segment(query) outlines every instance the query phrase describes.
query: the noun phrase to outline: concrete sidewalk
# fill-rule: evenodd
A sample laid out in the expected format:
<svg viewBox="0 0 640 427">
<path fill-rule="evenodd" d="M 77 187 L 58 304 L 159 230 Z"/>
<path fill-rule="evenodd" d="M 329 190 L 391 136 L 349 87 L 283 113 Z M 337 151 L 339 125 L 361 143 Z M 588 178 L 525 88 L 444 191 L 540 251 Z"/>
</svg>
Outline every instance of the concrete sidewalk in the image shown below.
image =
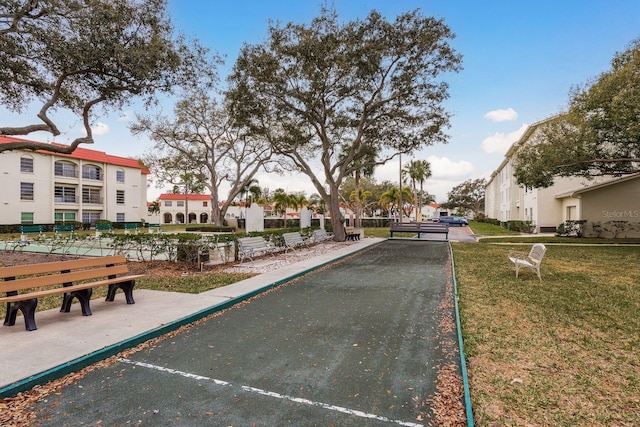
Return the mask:
<svg viewBox="0 0 640 427">
<path fill-rule="evenodd" d="M 139 289 L 134 291 L 135 305 L 127 305 L 119 293 L 111 304 L 101 300 L 92 300 L 92 316 L 85 317 L 81 315 L 79 307 L 74 305 L 70 313 L 60 313 L 58 308 L 36 313 L 37 331 L 26 331 L 20 317 L 14 327 L 0 327 L 0 359 L 4 361 L 0 376 L 0 398 L 10 396 L 44 382 L 76 370 L 150 339 L 161 335 L 232 304 L 234 300 L 243 300 L 264 290 L 298 276 L 305 272 L 378 243 L 384 239 L 368 238 L 351 245 L 328 250 L 306 260 L 277 269 L 225 287 L 212 290 L 197 295 Z"/>
</svg>

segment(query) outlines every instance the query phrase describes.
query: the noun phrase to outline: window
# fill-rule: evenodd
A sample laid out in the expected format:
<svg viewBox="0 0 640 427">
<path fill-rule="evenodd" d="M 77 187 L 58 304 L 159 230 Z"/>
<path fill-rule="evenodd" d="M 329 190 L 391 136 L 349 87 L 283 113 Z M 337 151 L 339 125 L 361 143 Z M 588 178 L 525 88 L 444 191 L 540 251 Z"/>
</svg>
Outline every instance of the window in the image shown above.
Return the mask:
<svg viewBox="0 0 640 427">
<path fill-rule="evenodd" d="M 117 190 L 116 193 L 116 203 L 119 204 L 124 204 L 125 202 L 125 194 L 124 190 Z"/>
<path fill-rule="evenodd" d="M 184 207 L 184 201 L 177 201 L 177 207 Z"/>
<path fill-rule="evenodd" d="M 120 169 L 116 171 L 116 181 L 120 183 L 124 183 L 125 181 L 125 171 L 122 169 Z"/>
<path fill-rule="evenodd" d="M 82 192 L 82 203 L 98 204 L 102 204 L 102 200 L 100 190 L 101 189 L 88 187 L 83 187 Z"/>
<path fill-rule="evenodd" d="M 54 221 L 57 222 L 72 222 L 76 221 L 76 213 L 74 212 L 70 212 L 56 211 L 54 214 Z"/>
<path fill-rule="evenodd" d="M 82 218 L 82 222 L 85 223 L 95 224 L 97 221 L 101 219 L 100 212 L 83 211 Z"/>
<path fill-rule="evenodd" d="M 33 173 L 34 171 L 34 161 L 32 157 L 27 156 L 23 156 L 20 160 L 20 171 L 23 173 Z"/>
<path fill-rule="evenodd" d="M 32 212 L 21 212 L 21 224 L 33 224 L 34 222 L 34 213 Z"/>
<path fill-rule="evenodd" d="M 76 196 L 76 187 L 55 186 L 54 191 L 54 199 L 56 203 L 77 203 Z"/>
<path fill-rule="evenodd" d="M 77 178 L 78 174 L 76 165 L 73 163 L 61 161 L 57 161 L 54 165 L 54 172 L 55 176 Z"/>
<path fill-rule="evenodd" d="M 116 213 L 116 221 L 119 222 L 124 222 L 125 220 L 125 213 Z"/>
<path fill-rule="evenodd" d="M 20 187 L 21 195 L 21 200 L 34 200 L 34 184 L 32 183 L 24 183 L 24 182 L 20 184 L 21 188 Z"/>
<path fill-rule="evenodd" d="M 164 204 L 165 207 L 172 207 L 172 201 L 165 201 Z"/>
<path fill-rule="evenodd" d="M 102 180 L 102 170 L 100 167 L 93 165 L 83 165 L 82 170 L 82 176 L 84 179 L 101 180 Z"/>
<path fill-rule="evenodd" d="M 208 202 L 207 201 L 203 201 L 203 207 L 207 207 L 208 206 Z"/>
</svg>

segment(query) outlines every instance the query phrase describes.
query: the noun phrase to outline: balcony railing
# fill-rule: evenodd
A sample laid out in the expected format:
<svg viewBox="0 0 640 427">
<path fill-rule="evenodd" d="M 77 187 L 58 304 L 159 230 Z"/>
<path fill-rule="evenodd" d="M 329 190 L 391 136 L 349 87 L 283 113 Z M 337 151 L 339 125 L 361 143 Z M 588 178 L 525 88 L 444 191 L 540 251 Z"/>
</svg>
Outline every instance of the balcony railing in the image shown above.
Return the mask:
<svg viewBox="0 0 640 427">
<path fill-rule="evenodd" d="M 78 178 L 80 173 L 76 170 L 55 170 L 54 175 L 58 177 L 74 178 Z"/>
<path fill-rule="evenodd" d="M 102 181 L 103 179 L 102 175 L 98 173 L 92 172 L 83 172 L 82 174 L 82 178 L 85 179 L 93 180 L 98 181 Z"/>
<path fill-rule="evenodd" d="M 55 203 L 78 203 L 78 197 L 74 196 L 55 196 L 54 199 Z"/>
<path fill-rule="evenodd" d="M 103 198 L 101 197 L 89 197 L 83 196 L 82 201 L 85 204 L 103 204 Z"/>
</svg>

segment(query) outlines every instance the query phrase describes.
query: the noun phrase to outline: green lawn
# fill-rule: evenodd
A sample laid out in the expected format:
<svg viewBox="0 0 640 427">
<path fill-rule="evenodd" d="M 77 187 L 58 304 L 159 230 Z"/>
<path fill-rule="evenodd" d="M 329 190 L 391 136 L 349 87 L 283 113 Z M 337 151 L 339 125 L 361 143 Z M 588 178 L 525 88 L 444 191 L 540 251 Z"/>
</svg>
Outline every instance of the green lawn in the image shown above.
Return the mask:
<svg viewBox="0 0 640 427">
<path fill-rule="evenodd" d="M 563 425 L 589 426 L 602 425 L 640 425 L 640 258 L 640 246 L 549 246 L 542 265 L 543 282 L 539 281 L 533 272 L 527 270 L 517 279 L 505 256 L 512 247 L 501 245 L 453 243 L 463 333 L 475 419 L 480 426 Z"/>
</svg>

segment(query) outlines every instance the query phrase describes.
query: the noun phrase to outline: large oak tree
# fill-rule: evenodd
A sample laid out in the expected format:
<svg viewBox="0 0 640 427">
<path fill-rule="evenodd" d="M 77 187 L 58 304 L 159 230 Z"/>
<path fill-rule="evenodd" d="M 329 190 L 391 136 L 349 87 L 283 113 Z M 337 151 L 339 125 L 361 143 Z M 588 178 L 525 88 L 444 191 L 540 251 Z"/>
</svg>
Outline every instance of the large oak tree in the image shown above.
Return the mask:
<svg viewBox="0 0 640 427">
<path fill-rule="evenodd" d="M 447 140 L 444 130 L 449 124 L 449 115 L 441 105 L 448 96 L 448 84 L 440 79 L 443 73 L 459 71 L 461 59 L 448 43 L 455 36 L 442 20 L 422 16 L 419 11 L 404 13 L 391 22 L 374 10 L 363 20 L 341 23 L 333 10 L 322 9 L 320 15 L 309 24 L 270 24 L 268 40 L 260 44 L 243 46 L 231 76 L 237 110 L 257 134 L 264 135 L 271 143 L 275 152 L 289 159 L 296 168 L 308 176 L 331 212 L 333 231 L 338 241 L 345 237 L 338 190 L 342 182 L 365 164 L 370 164 L 367 158 L 372 153 L 376 154 L 375 164 L 382 164 L 401 153 L 409 153 L 424 146 Z"/>
<path fill-rule="evenodd" d="M 61 133 L 53 117 L 57 109 L 69 110 L 82 119 L 87 135 L 76 139 L 68 146 L 31 142 L 15 142 L 0 145 L 0 151 L 20 149 L 38 149 L 52 152 L 71 153 L 80 143 L 93 143 L 91 124 L 98 107 L 108 110 L 122 107 L 136 96 L 150 103 L 158 93 L 167 92 L 198 75 L 194 71 L 204 50 L 195 43 L 187 45 L 182 38 L 174 36 L 166 8 L 166 0 L 3 0 L 0 4 L 0 101 L 4 107 L 16 112 L 23 112 L 34 105 L 41 107 L 31 125 L 1 124 L 0 131 L 2 135 L 26 135 L 38 131 L 50 132 L 54 137 Z"/>
<path fill-rule="evenodd" d="M 534 142 L 517 149 L 515 176 L 518 183 L 533 188 L 553 186 L 554 178 L 576 176 L 589 178 L 604 175 L 617 176 L 640 172 L 640 40 L 635 40 L 625 51 L 615 55 L 611 70 L 604 72 L 591 84 L 573 90 L 567 111 L 543 124 Z"/>
<path fill-rule="evenodd" d="M 173 115 L 138 116 L 137 121 L 131 127 L 133 134 L 146 134 L 154 143 L 144 159 L 148 167 L 157 171 L 156 176 L 159 184 L 172 183 L 175 176 L 181 177 L 184 172 L 184 166 L 188 165 L 191 172 L 199 177 L 199 181 L 208 189 L 211 195 L 211 220 L 218 225 L 222 225 L 228 208 L 236 197 L 255 181 L 254 177 L 263 168 L 268 171 L 274 171 L 270 166 L 271 148 L 264 140 L 247 134 L 245 129 L 238 127 L 235 118 L 227 106 L 213 95 L 207 93 L 202 89 L 188 92 L 175 105 Z M 220 193 L 220 189 L 223 184 L 229 185 L 229 190 L 224 200 Z M 177 162 L 173 159 L 185 159 Z"/>
</svg>

